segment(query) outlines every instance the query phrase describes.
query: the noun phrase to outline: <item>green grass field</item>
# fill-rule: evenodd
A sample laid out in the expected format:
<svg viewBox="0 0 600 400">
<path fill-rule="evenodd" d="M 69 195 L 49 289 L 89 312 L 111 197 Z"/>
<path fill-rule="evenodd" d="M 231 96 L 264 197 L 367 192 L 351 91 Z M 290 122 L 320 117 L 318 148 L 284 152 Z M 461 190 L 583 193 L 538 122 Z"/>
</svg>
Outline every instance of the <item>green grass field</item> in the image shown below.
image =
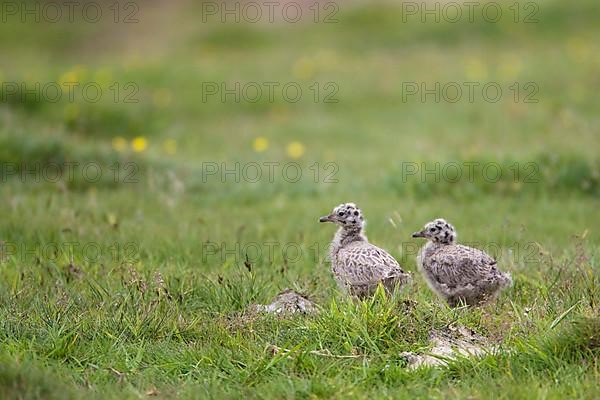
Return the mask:
<svg viewBox="0 0 600 400">
<path fill-rule="evenodd" d="M 198 1 L 121 3 L 116 24 L 112 2 L 97 2 L 104 12 L 100 22 L 91 23 L 75 13 L 75 22 L 26 19 L 4 8 L 0 25 L 0 199 L 0 399 L 133 398 L 412 398 L 597 399 L 600 395 L 600 120 L 599 116 L 600 6 L 596 0 L 521 2 L 515 15 L 513 2 L 499 2 L 504 13 L 496 23 L 485 20 L 477 8 L 473 20 L 422 22 L 398 2 L 321 3 L 316 24 L 313 3 L 303 2 L 304 17 L 297 23 L 286 22 L 276 9 L 274 21 L 221 20 Z M 430 291 L 416 269 L 415 253 L 422 244 L 410 234 L 438 216 L 455 224 L 460 242 L 486 249 L 515 280 L 494 304 L 481 308 L 449 309 Z M 317 220 L 341 202 L 356 202 L 366 215 L 368 239 L 390 252 L 415 277 L 412 287 L 394 297 L 352 303 L 337 291 L 326 255 L 335 228 Z M 501 351 L 484 357 L 459 359 L 439 368 L 408 369 L 402 351 L 427 352 L 430 331 L 463 324 L 488 338 Z M 315 316 L 248 315 L 250 305 L 264 304 L 285 287 L 306 293 L 322 310 Z M 481 88 L 489 83 L 503 92 L 495 102 Z M 465 82 L 477 84 L 470 102 Z M 72 101 L 64 88 L 76 84 Z"/>
</svg>

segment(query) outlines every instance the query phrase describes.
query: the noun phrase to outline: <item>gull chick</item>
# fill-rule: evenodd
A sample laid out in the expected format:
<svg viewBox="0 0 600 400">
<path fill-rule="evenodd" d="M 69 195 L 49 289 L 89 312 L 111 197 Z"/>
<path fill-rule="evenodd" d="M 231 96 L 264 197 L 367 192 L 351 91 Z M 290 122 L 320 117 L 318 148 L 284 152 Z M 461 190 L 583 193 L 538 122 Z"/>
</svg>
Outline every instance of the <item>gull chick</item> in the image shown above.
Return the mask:
<svg viewBox="0 0 600 400">
<path fill-rule="evenodd" d="M 369 243 L 363 232 L 365 223 L 361 210 L 353 203 L 346 203 L 335 207 L 331 214 L 321 217 L 319 221 L 335 223 L 339 228 L 335 235 L 330 248 L 330 258 L 334 277 L 342 289 L 359 298 L 364 298 L 374 294 L 378 284 L 382 284 L 388 294 L 408 283 L 411 279 L 410 275 L 405 273 L 395 259 L 383 249 Z"/>
<path fill-rule="evenodd" d="M 421 231 L 413 233 L 412 238 L 426 238 L 429 242 L 420 250 L 417 260 L 418 266 L 432 290 L 448 302 L 452 308 L 462 304 L 473 305 L 479 305 L 494 299 L 500 291 L 512 283 L 511 276 L 498 270 L 496 261 L 483 251 L 455 243 L 457 235 L 453 226 L 443 219 L 437 219 L 425 225 Z"/>
</svg>

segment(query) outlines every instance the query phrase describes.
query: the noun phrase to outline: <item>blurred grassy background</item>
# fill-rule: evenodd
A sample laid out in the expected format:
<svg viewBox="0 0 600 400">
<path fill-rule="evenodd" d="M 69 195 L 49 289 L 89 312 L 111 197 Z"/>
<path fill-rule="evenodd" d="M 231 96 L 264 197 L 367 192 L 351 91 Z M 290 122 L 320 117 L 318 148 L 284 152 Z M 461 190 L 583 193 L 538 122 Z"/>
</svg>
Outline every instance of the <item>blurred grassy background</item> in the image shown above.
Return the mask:
<svg viewBox="0 0 600 400">
<path fill-rule="evenodd" d="M 514 307 L 535 308 L 537 322 L 526 329 L 507 323 L 506 336 L 532 334 L 585 295 L 595 300 L 597 287 L 565 283 L 562 293 L 539 285 L 556 266 L 552 260 L 572 259 L 583 239 L 587 250 L 584 274 L 598 275 L 600 171 L 599 25 L 600 5 L 597 1 L 519 3 L 521 21 L 534 3 L 536 23 L 514 22 L 509 2 L 500 2 L 504 15 L 497 23 L 487 22 L 476 10 L 474 21 L 422 23 L 417 17 L 407 17 L 399 1 L 356 1 L 319 4 L 320 23 L 314 23 L 314 3 L 302 1 L 304 17 L 299 23 L 286 23 L 275 8 L 276 21 L 237 22 L 203 14 L 203 2 L 150 0 L 136 5 L 120 2 L 118 23 L 114 23 L 114 2 L 97 2 L 104 14 L 98 23 L 87 23 L 76 9 L 75 22 L 21 21 L 21 16 L 5 15 L 0 26 L 0 99 L 0 163 L 25 171 L 67 162 L 100 163 L 103 175 L 96 183 L 84 178 L 78 166 L 74 178 L 53 182 L 3 174 L 0 189 L 4 205 L 0 211 L 0 241 L 35 248 L 34 255 L 2 257 L 4 340 L 12 344 L 11 358 L 31 354 L 44 358 L 53 350 L 26 350 L 25 342 L 51 329 L 16 315 L 33 315 L 46 300 L 58 307 L 63 296 L 92 296 L 71 311 L 97 307 L 99 300 L 80 286 L 67 285 L 71 253 L 48 259 L 38 249 L 49 243 L 80 242 L 72 258 L 88 279 L 97 281 L 109 297 L 121 288 L 120 277 L 132 268 L 147 277 L 160 270 L 173 291 L 177 287 L 193 298 L 179 310 L 188 322 L 208 308 L 217 314 L 239 311 L 254 301 L 265 301 L 283 287 L 296 286 L 326 302 L 334 286 L 323 251 L 312 257 L 314 244 L 324 250 L 334 231 L 318 224 L 316 219 L 341 202 L 354 201 L 365 211 L 370 239 L 396 256 L 408 270 L 415 272 L 414 253 L 405 252 L 412 232 L 434 217 L 445 217 L 457 227 L 460 241 L 498 244 L 498 255 L 517 282 L 498 318 L 507 321 Z M 234 299 L 196 286 L 219 275 L 237 279 L 244 256 L 208 256 L 201 243 L 209 241 L 233 250 L 237 244 L 294 243 L 302 248 L 306 256 L 291 263 L 278 251 L 273 259 L 254 260 L 254 273 L 262 285 Z M 425 82 L 430 88 L 437 82 L 497 82 L 505 92 L 498 103 L 485 102 L 477 91 L 475 102 L 419 101 L 418 96 L 402 100 L 405 82 Z M 295 82 L 304 89 L 299 102 L 288 102 L 277 90 L 273 103 L 264 95 L 256 102 L 203 97 L 207 82 L 233 86 L 238 82 Z M 488 182 L 478 172 L 473 182 L 402 176 L 406 162 L 429 167 L 450 162 L 497 163 L 504 174 L 498 182 Z M 274 183 L 264 177 L 257 183 L 205 175 L 208 162 L 231 168 L 253 162 L 299 163 L 303 175 L 299 182 L 287 182 L 276 167 Z M 52 101 L 51 93 L 15 93 L 13 83 L 29 89 L 52 82 L 97 83 L 104 92 L 98 103 L 83 99 Z M 90 261 L 81 249 L 85 243 L 98 243 L 103 249 L 135 242 L 137 252 L 126 260 L 103 251 L 101 259 Z M 510 85 L 536 83 L 535 103 L 514 100 Z M 411 297 L 427 304 L 437 302 L 419 279 Z M 537 242 L 541 250 L 534 262 L 524 262 L 524 245 Z M 54 357 L 80 372 L 88 367 L 73 366 L 76 348 Z M 157 377 L 133 372 L 135 388 L 144 387 Z M 494 330 L 495 321 L 482 321 L 471 315 L 482 330 Z M 200 317 L 201 324 L 188 326 L 192 336 L 205 337 Z M 103 358 L 122 360 L 123 354 L 100 349 Z M 334 83 L 336 103 L 321 101 Z M 109 376 L 91 374 L 91 382 L 116 382 Z M 535 166 L 533 183 L 526 180 L 528 162 Z M 315 103 L 310 86 L 317 83 L 322 93 Z M 180 372 L 167 372 L 169 385 L 181 378 Z M 24 288 L 29 302 L 17 301 L 19 289 Z M 519 164 L 519 179 L 512 176 L 514 163 Z M 115 162 L 120 164 L 118 181 L 113 176 Z M 129 13 L 139 22 L 122 23 Z M 332 11 L 335 23 L 321 21 Z M 117 331 L 106 327 L 106 341 Z M 324 179 L 333 170 L 335 183 Z M 102 363 L 93 356 L 87 356 L 90 363 Z M 154 332 L 140 338 L 152 341 Z M 540 291 L 547 296 L 537 305 Z M 315 162 L 320 176 L 314 180 Z M 120 90 L 115 103 L 115 83 Z"/>
</svg>

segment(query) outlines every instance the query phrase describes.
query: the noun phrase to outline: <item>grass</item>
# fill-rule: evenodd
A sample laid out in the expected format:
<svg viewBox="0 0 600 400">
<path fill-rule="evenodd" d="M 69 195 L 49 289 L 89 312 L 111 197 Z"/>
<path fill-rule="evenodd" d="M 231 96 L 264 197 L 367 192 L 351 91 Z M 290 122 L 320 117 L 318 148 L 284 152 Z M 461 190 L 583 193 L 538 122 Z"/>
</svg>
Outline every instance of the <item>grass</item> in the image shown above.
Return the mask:
<svg viewBox="0 0 600 400">
<path fill-rule="evenodd" d="M 403 23 L 401 5 L 358 2 L 339 7 L 338 23 L 199 23 L 201 5 L 186 1 L 140 6 L 139 24 L 113 24 L 110 18 L 97 24 L 22 24 L 13 19 L 0 25 L 0 44 L 12 55 L 0 61 L 0 79 L 10 83 L 58 82 L 66 76 L 83 83 L 97 82 L 106 94 L 95 104 L 80 97 L 53 102 L 43 93 L 24 95 L 0 87 L 0 193 L 4 205 L 0 211 L 0 398 L 368 398 L 597 398 L 600 375 L 599 184 L 597 66 L 598 5 L 592 0 L 572 5 L 553 0 L 539 3 L 538 24 L 516 24 L 505 18 L 498 23 Z M 434 217 L 445 217 L 457 227 L 459 241 L 488 250 L 513 277 L 515 284 L 492 305 L 474 309 L 447 309 L 428 289 L 416 270 L 415 256 L 420 244 L 409 235 Z M 415 276 L 414 286 L 396 296 L 353 303 L 337 292 L 325 255 L 334 228 L 318 224 L 318 218 L 342 201 L 355 201 L 367 215 L 369 240 L 388 250 Z M 459 359 L 441 368 L 408 370 L 402 351 L 427 351 L 429 332 L 461 323 L 492 340 L 503 352 L 478 359 Z M 497 82 L 505 92 L 499 102 L 403 100 L 403 82 Z M 203 83 L 272 82 L 300 84 L 304 95 L 295 104 L 278 95 L 272 100 L 222 102 L 218 95 L 203 99 Z M 265 303 L 286 286 L 307 293 L 321 308 L 319 315 L 284 319 L 245 313 L 250 304 Z M 535 82 L 537 103 L 515 101 L 509 85 Z M 479 170 L 469 180 L 464 163 L 498 166 L 503 176 L 491 180 Z M 323 102 L 327 82 L 335 83 L 337 104 Z M 451 163 L 463 167 L 461 180 L 441 171 Z M 125 102 L 124 85 L 134 83 L 136 103 Z M 149 146 L 134 150 L 130 143 L 142 136 Z M 247 179 L 256 163 L 261 167 L 261 179 Z M 310 87 L 317 82 L 321 97 L 315 103 Z M 116 81 L 121 89 L 116 103 L 110 86 Z M 256 138 L 266 138 L 266 148 L 256 152 Z M 91 180 L 90 163 L 103 175 Z M 298 165 L 303 176 L 293 178 Z"/>
</svg>

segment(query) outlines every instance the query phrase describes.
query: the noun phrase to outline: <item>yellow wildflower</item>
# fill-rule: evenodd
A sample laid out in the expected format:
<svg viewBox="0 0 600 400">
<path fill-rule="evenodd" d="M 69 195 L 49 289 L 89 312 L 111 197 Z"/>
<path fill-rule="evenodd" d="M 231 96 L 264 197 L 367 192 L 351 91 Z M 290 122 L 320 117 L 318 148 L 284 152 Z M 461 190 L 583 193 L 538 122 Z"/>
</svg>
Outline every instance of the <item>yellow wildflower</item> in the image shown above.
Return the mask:
<svg viewBox="0 0 600 400">
<path fill-rule="evenodd" d="M 261 136 L 254 139 L 253 144 L 253 148 L 255 152 L 261 152 L 265 151 L 268 147 L 269 146 L 269 142 L 267 138 Z"/>
<path fill-rule="evenodd" d="M 141 136 L 139 136 L 134 138 L 131 144 L 133 151 L 139 153 L 145 151 L 148 145 L 148 143 L 147 139 Z"/>
<path fill-rule="evenodd" d="M 121 152 L 125 151 L 127 147 L 127 142 L 123 137 L 117 136 L 112 139 L 112 146 L 116 151 Z"/>
<path fill-rule="evenodd" d="M 292 158 L 297 159 L 303 156 L 305 152 L 305 146 L 301 143 L 297 141 L 291 141 L 287 146 L 286 151 L 288 156 Z"/>
</svg>

